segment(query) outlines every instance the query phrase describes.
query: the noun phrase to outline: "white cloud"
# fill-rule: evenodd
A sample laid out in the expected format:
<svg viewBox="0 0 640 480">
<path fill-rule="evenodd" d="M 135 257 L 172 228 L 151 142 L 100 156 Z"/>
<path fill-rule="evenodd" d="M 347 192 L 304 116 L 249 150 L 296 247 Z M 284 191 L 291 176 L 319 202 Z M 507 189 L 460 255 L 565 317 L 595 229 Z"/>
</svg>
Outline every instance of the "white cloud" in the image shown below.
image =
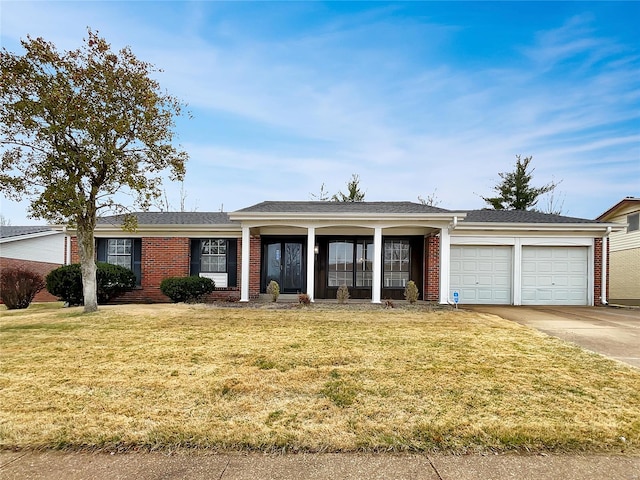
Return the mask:
<svg viewBox="0 0 640 480">
<path fill-rule="evenodd" d="M 324 182 L 332 193 L 342 188 L 352 173 L 359 173 L 369 200 L 414 200 L 436 190 L 444 208 L 482 208 L 483 202 L 477 194 L 488 194 L 500 171 L 510 170 L 517 154 L 534 155 L 535 183 L 563 179 L 562 190 L 566 192 L 565 207 L 576 215 L 593 217 L 624 195 L 639 194 L 640 139 L 638 134 L 640 61 L 631 48 L 597 34 L 592 16 L 577 15 L 537 33 L 518 50 L 524 55 L 515 62 L 459 64 L 437 51 L 452 42 L 463 25 L 434 25 L 418 20 L 393 18 L 396 5 L 318 22 L 306 29 L 287 24 L 287 31 L 276 34 L 281 22 L 307 10 L 322 9 L 321 5 L 266 6 L 242 19 L 234 16 L 234 5 L 212 3 L 158 4 L 178 16 L 170 22 L 158 23 L 127 7 L 104 4 L 9 3 L 3 5 L 2 39 L 15 40 L 29 30 L 52 39 L 62 48 L 76 48 L 89 23 L 118 47 L 130 43 L 136 55 L 166 70 L 157 76 L 168 91 L 189 103 L 196 116 L 179 134 L 192 159 L 188 165 L 187 188 L 199 201 L 199 209 L 238 208 L 267 199 L 306 199 Z M 266 13 L 262 28 L 255 17 Z"/>
</svg>

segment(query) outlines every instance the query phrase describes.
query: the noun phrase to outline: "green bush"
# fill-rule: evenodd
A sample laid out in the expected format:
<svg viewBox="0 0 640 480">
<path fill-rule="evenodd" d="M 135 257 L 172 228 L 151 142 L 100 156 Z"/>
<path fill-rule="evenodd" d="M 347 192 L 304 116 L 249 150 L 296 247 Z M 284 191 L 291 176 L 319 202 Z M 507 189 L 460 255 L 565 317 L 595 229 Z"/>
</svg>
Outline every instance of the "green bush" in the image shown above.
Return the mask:
<svg viewBox="0 0 640 480">
<path fill-rule="evenodd" d="M 414 304 L 418 300 L 419 292 L 417 287 L 414 281 L 410 280 L 406 285 L 404 293 L 405 298 L 410 304 Z"/>
<path fill-rule="evenodd" d="M 136 284 L 135 274 L 129 269 L 121 266 L 113 265 L 103 262 L 98 262 L 96 276 L 97 284 L 97 299 L 99 304 L 104 304 L 122 294 L 133 289 Z M 49 292 L 70 305 L 82 305 L 84 301 L 80 264 L 71 264 L 54 270 L 46 276 L 46 287 Z"/>
<path fill-rule="evenodd" d="M 134 289 L 136 285 L 136 277 L 132 270 L 125 267 L 102 262 L 97 263 L 97 298 L 99 304 L 103 304 L 121 295 L 126 292 Z"/>
<path fill-rule="evenodd" d="M 11 268 L 3 269 L 0 273 L 0 296 L 7 309 L 24 309 L 28 307 L 32 301 L 35 295 L 45 287 L 43 278 L 37 273 L 27 269 L 18 267 L 19 268 Z"/>
<path fill-rule="evenodd" d="M 170 277 L 163 280 L 160 285 L 160 290 L 175 303 L 182 302 L 193 302 L 201 300 L 205 295 L 214 291 L 215 287 L 214 281 L 208 278 L 196 276 L 188 277 Z"/>
<path fill-rule="evenodd" d="M 46 288 L 51 294 L 70 305 L 82 305 L 83 301 L 82 278 L 79 264 L 71 264 L 56 269 L 50 272 L 46 277 Z"/>
</svg>

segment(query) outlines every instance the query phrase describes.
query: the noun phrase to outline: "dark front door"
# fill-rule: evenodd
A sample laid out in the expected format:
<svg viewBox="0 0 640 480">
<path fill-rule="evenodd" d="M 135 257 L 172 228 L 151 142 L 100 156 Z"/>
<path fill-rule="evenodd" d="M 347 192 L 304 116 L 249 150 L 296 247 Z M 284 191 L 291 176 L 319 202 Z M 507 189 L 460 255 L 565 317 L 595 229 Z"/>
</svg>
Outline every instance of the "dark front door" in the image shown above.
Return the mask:
<svg viewBox="0 0 640 480">
<path fill-rule="evenodd" d="M 263 282 L 263 290 L 265 290 L 270 281 L 275 280 L 279 285 L 282 293 L 299 293 L 304 292 L 303 242 L 299 241 L 270 241 L 264 245 Z"/>
</svg>

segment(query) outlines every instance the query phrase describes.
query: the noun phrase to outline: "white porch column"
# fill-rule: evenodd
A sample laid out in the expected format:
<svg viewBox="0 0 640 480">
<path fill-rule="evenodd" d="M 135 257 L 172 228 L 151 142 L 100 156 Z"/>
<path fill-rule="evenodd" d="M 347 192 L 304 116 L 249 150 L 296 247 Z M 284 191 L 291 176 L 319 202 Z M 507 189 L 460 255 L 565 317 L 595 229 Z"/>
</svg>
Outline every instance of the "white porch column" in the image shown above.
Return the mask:
<svg viewBox="0 0 640 480">
<path fill-rule="evenodd" d="M 447 304 L 449 299 L 450 279 L 450 234 L 449 233 L 448 226 L 440 229 L 440 304 Z"/>
<path fill-rule="evenodd" d="M 250 261 L 250 231 L 249 227 L 243 226 L 242 229 L 242 243 L 241 266 L 241 295 L 240 302 L 249 302 L 249 283 Z"/>
<path fill-rule="evenodd" d="M 314 283 L 315 275 L 315 227 L 308 227 L 307 250 L 307 284 L 306 293 L 310 298 L 312 303 L 314 301 L 314 293 L 315 287 Z"/>
<path fill-rule="evenodd" d="M 374 247 L 373 270 L 372 302 L 373 303 L 381 303 L 382 272 L 382 227 L 375 227 L 374 234 Z"/>
</svg>

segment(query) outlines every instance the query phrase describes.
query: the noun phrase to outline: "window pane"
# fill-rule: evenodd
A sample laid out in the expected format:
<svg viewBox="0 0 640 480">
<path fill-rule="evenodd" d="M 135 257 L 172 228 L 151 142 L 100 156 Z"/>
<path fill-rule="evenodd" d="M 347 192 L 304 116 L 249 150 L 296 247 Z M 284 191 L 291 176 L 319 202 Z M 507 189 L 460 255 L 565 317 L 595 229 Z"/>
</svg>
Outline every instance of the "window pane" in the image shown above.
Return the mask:
<svg viewBox="0 0 640 480">
<path fill-rule="evenodd" d="M 390 287 L 403 288 L 409 280 L 409 259 L 410 257 L 409 242 L 405 240 L 389 240 L 384 242 L 383 287 Z"/>
<path fill-rule="evenodd" d="M 210 239 L 201 241 L 201 272 L 214 273 L 226 273 L 226 249 L 227 241 L 224 239 Z"/>
<path fill-rule="evenodd" d="M 372 287 L 373 257 L 374 248 L 373 243 L 362 241 L 356 245 L 356 286 L 363 287 Z"/>
<path fill-rule="evenodd" d="M 354 252 L 354 246 L 352 242 L 346 241 L 337 241 L 329 243 L 328 286 L 338 286 L 342 285 L 353 286 Z"/>
<path fill-rule="evenodd" d="M 132 239 L 107 239 L 107 256 L 106 261 L 111 264 L 118 265 L 127 268 L 132 269 Z"/>
<path fill-rule="evenodd" d="M 635 213 L 637 214 L 632 214 L 627 216 L 628 228 L 627 232 L 638 231 L 640 228 L 640 213 Z"/>
</svg>

